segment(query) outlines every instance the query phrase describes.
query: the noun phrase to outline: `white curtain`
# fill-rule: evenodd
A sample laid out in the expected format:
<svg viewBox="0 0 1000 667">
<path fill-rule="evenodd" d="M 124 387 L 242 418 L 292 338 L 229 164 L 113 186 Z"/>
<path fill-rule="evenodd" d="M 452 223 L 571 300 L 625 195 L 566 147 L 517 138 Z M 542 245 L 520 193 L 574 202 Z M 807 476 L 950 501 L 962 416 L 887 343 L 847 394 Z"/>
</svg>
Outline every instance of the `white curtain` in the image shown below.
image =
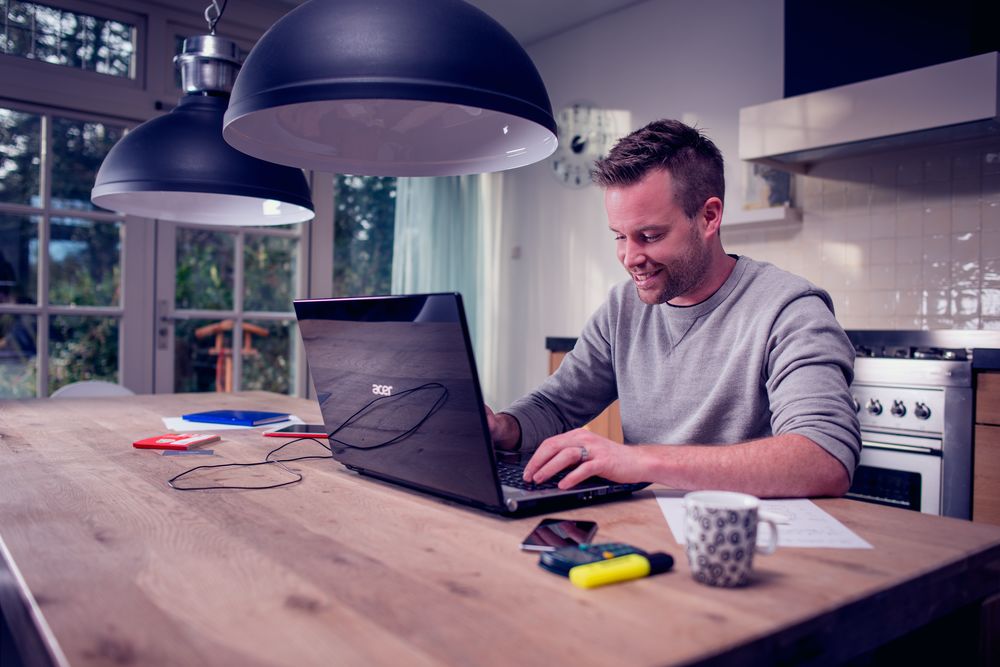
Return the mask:
<svg viewBox="0 0 1000 667">
<path fill-rule="evenodd" d="M 392 293 L 399 294 L 456 291 L 462 293 L 482 387 L 487 403 L 493 404 L 497 395 L 498 318 L 502 213 L 502 175 L 498 173 L 467 176 L 398 179 L 392 273 Z"/>
</svg>

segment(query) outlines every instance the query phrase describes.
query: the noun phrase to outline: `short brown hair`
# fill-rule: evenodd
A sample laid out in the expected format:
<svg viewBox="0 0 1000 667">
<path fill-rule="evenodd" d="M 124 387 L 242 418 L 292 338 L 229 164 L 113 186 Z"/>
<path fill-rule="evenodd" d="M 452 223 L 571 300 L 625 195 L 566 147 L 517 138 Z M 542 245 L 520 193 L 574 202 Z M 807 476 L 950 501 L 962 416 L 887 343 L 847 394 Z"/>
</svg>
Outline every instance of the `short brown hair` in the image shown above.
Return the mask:
<svg viewBox="0 0 1000 667">
<path fill-rule="evenodd" d="M 655 169 L 666 169 L 675 182 L 675 195 L 687 218 L 693 218 L 709 198 L 714 196 L 724 201 L 725 184 L 723 158 L 717 146 L 699 130 L 676 120 L 659 120 L 651 123 L 619 140 L 606 157 L 597 161 L 591 173 L 592 180 L 601 187 L 619 187 L 633 185 Z"/>
</svg>

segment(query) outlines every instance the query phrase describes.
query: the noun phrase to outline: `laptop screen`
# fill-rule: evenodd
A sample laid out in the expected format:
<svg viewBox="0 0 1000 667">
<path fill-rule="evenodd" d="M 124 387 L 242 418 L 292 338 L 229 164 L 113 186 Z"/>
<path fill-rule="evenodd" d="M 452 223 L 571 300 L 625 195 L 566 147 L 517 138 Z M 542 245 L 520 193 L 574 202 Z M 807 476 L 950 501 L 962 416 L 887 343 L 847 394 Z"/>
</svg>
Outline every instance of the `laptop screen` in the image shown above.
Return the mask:
<svg viewBox="0 0 1000 667">
<path fill-rule="evenodd" d="M 456 294 L 299 300 L 294 304 L 311 374 L 334 456 L 341 463 L 406 484 L 492 506 L 501 504 L 483 410 L 480 390 L 460 296 Z"/>
</svg>

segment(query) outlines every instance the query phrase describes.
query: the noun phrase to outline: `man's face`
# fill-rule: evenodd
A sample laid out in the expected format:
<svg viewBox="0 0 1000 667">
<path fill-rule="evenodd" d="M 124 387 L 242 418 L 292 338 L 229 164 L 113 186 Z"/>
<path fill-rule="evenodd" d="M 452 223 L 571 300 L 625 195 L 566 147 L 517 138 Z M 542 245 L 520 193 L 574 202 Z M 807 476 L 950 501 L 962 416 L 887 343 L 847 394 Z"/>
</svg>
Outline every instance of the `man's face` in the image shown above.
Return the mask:
<svg viewBox="0 0 1000 667">
<path fill-rule="evenodd" d="M 631 186 L 608 188 L 605 194 L 605 202 L 610 228 L 615 236 L 618 259 L 631 275 L 640 299 L 647 304 L 653 305 L 680 299 L 678 305 L 685 305 L 683 297 L 693 291 L 702 283 L 709 271 L 711 259 L 708 243 L 702 234 L 698 216 L 693 220 L 686 217 L 679 203 L 675 200 L 673 182 L 670 173 L 664 170 L 655 170 L 646 175 L 641 181 Z"/>
</svg>

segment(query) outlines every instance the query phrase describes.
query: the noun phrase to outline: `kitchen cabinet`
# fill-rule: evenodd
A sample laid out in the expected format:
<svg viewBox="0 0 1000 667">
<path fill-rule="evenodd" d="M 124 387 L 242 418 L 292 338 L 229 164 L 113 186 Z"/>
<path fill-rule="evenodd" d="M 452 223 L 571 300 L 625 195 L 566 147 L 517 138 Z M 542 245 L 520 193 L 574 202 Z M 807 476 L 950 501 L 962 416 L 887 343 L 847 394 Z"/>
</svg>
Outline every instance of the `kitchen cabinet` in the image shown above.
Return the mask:
<svg viewBox="0 0 1000 667">
<path fill-rule="evenodd" d="M 981 372 L 977 376 L 975 440 L 974 445 L 973 507 L 972 521 L 1000 525 L 1000 371 Z"/>
</svg>

